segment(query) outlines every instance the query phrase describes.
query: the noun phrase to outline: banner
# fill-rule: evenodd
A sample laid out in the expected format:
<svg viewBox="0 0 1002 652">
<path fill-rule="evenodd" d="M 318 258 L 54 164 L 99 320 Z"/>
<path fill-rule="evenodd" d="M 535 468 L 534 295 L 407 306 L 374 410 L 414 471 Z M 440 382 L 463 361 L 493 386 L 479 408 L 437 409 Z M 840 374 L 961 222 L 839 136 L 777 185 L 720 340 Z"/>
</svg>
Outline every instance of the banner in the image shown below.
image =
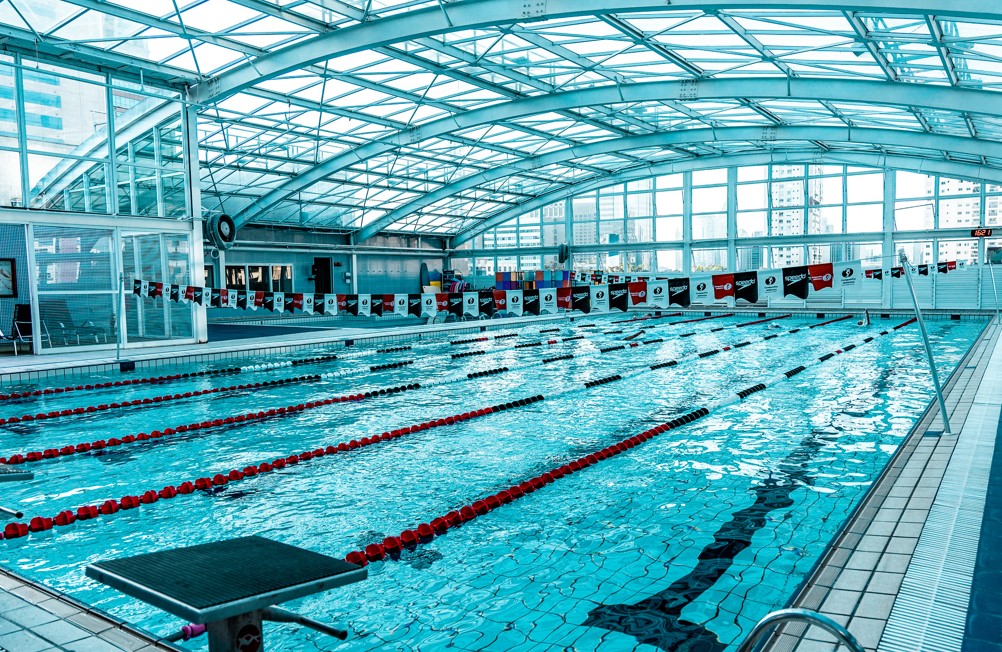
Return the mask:
<svg viewBox="0 0 1002 652">
<path fill-rule="evenodd" d="M 668 280 L 652 280 L 647 282 L 647 307 L 665 308 L 668 307 Z M 685 285 L 686 301 L 688 297 L 688 280 L 686 277 Z"/>
<path fill-rule="evenodd" d="M 448 293 L 435 293 L 435 306 L 437 312 L 448 312 L 449 304 Z"/>
<path fill-rule="evenodd" d="M 591 305 L 590 301 L 591 291 L 591 286 L 579 286 L 572 288 L 572 310 L 578 310 L 587 314 L 591 312 Z"/>
<path fill-rule="evenodd" d="M 708 303 L 710 299 L 711 285 L 711 280 L 709 276 L 702 276 L 691 278 L 690 301 L 700 303 Z"/>
<path fill-rule="evenodd" d="M 590 287 L 590 302 L 591 312 L 596 313 L 605 313 L 609 312 L 609 285 L 597 285 Z"/>
<path fill-rule="evenodd" d="M 464 297 L 463 293 L 448 293 L 448 307 L 447 309 L 449 313 L 457 317 L 462 317 L 464 309 Z"/>
<path fill-rule="evenodd" d="M 244 291 L 236 291 L 236 305 L 238 309 L 246 309 L 253 306 L 253 301 L 248 301 L 248 293 Z"/>
<path fill-rule="evenodd" d="M 274 294 L 271 292 L 263 292 L 263 308 L 266 310 L 275 310 Z"/>
<path fill-rule="evenodd" d="M 179 302 L 182 296 L 182 292 L 181 287 L 175 284 L 169 285 L 168 298 L 171 302 Z"/>
<path fill-rule="evenodd" d="M 507 308 L 508 312 L 518 316 L 523 315 L 523 303 L 522 290 L 509 290 L 506 292 Z"/>
<path fill-rule="evenodd" d="M 862 272 L 860 261 L 851 261 L 847 262 L 836 263 L 833 270 L 836 284 L 836 289 L 853 289 L 858 287 Z"/>
<path fill-rule="evenodd" d="M 369 314 L 376 316 L 383 316 L 383 294 L 359 294 L 359 313 L 361 314 L 367 304 L 369 307 Z"/>
<path fill-rule="evenodd" d="M 478 317 L 479 313 L 478 292 L 463 292 L 464 300 L 464 305 L 463 314 L 474 317 Z"/>
<path fill-rule="evenodd" d="M 629 283 L 628 286 L 631 301 L 631 305 L 638 305 L 645 304 L 649 301 L 647 295 L 648 289 L 648 283 L 645 281 L 635 281 Z"/>
<path fill-rule="evenodd" d="M 629 284 L 625 283 L 617 283 L 608 286 L 609 298 L 609 303 L 610 309 L 617 310 L 624 312 L 628 311 L 630 302 L 630 297 Z"/>
<path fill-rule="evenodd" d="M 133 294 L 140 296 L 146 296 L 148 289 L 148 283 L 147 286 L 147 290 L 144 292 L 143 287 L 145 282 L 141 280 L 134 280 L 133 287 Z"/>
<path fill-rule="evenodd" d="M 808 266 L 808 272 L 810 276 L 810 281 L 814 292 L 833 287 L 834 273 L 833 263 L 822 263 Z"/>
<path fill-rule="evenodd" d="M 212 307 L 219 308 L 223 307 L 220 290 L 213 288 L 210 293 L 210 298 L 209 305 Z"/>
<path fill-rule="evenodd" d="M 883 277 L 883 271 L 880 269 L 869 269 L 865 271 L 865 278 L 870 279 L 881 280 Z"/>
<path fill-rule="evenodd" d="M 760 297 L 771 298 L 776 298 L 781 296 L 782 290 L 782 275 L 780 270 L 770 269 L 772 270 L 758 270 L 758 288 Z"/>
<path fill-rule="evenodd" d="M 758 303 L 758 271 L 746 271 L 744 272 L 737 272 L 733 274 L 734 282 L 734 295 L 736 300 L 738 299 L 753 303 Z"/>
<path fill-rule="evenodd" d="M 358 295 L 352 294 L 347 294 L 345 295 L 338 295 L 339 311 L 349 315 L 356 316 L 359 314 L 358 303 Z"/>
<path fill-rule="evenodd" d="M 809 294 L 809 274 L 807 266 L 796 266 L 783 269 L 783 297 L 791 295 L 801 299 L 806 300 Z"/>
<path fill-rule="evenodd" d="M 407 314 L 416 317 L 424 317 L 422 307 L 424 295 L 418 294 L 407 294 Z M 431 298 L 432 303 L 435 301 Z"/>
<path fill-rule="evenodd" d="M 149 297 L 154 298 L 159 298 L 163 296 L 163 292 L 164 284 L 161 282 L 150 283 Z"/>
<path fill-rule="evenodd" d="M 892 278 L 902 278 L 903 274 L 903 267 L 892 267 L 890 271 Z"/>
<path fill-rule="evenodd" d="M 572 297 L 573 289 L 569 287 L 567 288 L 557 288 L 556 293 L 557 309 L 573 310 Z"/>
<path fill-rule="evenodd" d="M 557 288 L 546 288 L 548 289 L 539 290 L 539 312 L 544 315 L 557 313 Z"/>
<path fill-rule="evenodd" d="M 223 289 L 221 292 L 221 297 L 222 303 L 224 307 L 232 309 L 236 308 L 236 298 L 237 290 Z"/>
<path fill-rule="evenodd" d="M 200 288 L 201 292 L 200 291 L 201 296 L 195 300 L 201 305 L 207 306 L 210 305 L 212 292 L 212 288 L 206 288 Z"/>
<path fill-rule="evenodd" d="M 949 261 L 945 262 L 938 263 L 937 268 L 938 273 L 947 273 L 956 269 L 956 261 Z"/>
<path fill-rule="evenodd" d="M 724 300 L 728 297 L 735 297 L 734 286 L 734 274 L 720 274 L 711 276 L 714 292 L 714 300 L 718 302 Z"/>
<path fill-rule="evenodd" d="M 392 294 L 384 294 L 382 297 L 382 315 L 391 315 L 396 314 L 396 295 Z M 406 296 L 404 295 L 403 305 L 406 312 Z"/>
<path fill-rule="evenodd" d="M 478 292 L 478 299 L 479 313 L 489 317 L 493 317 L 495 313 L 495 304 L 494 291 L 490 290 L 483 290 Z"/>
<path fill-rule="evenodd" d="M 285 307 L 285 293 L 280 292 L 273 293 L 274 307 L 275 312 L 282 312 Z"/>
<path fill-rule="evenodd" d="M 507 305 L 507 291 L 503 290 L 496 290 L 493 292 L 496 310 L 496 311 L 501 312 L 505 312 L 508 310 Z"/>
<path fill-rule="evenodd" d="M 200 289 L 193 286 L 185 286 L 183 292 L 182 299 L 184 303 L 194 302 L 196 299 L 196 294 L 197 294 L 200 299 L 202 293 L 195 291 Z"/>
<path fill-rule="evenodd" d="M 303 295 L 302 309 L 305 314 L 314 314 L 314 304 L 315 298 L 313 293 L 308 293 Z"/>
<path fill-rule="evenodd" d="M 405 317 L 409 314 L 409 294 L 394 294 L 394 305 L 393 314 Z M 384 315 L 386 313 L 384 305 Z M 420 314 L 416 315 L 420 317 Z"/>
<path fill-rule="evenodd" d="M 370 316 L 371 312 L 371 295 L 367 294 L 359 294 L 357 297 L 357 304 L 358 308 L 357 313 L 360 316 Z"/>
<path fill-rule="evenodd" d="M 286 309 L 290 312 L 294 312 L 294 310 L 298 310 L 303 311 L 304 297 L 303 293 L 294 293 L 290 295 L 289 300 L 286 305 Z"/>
<path fill-rule="evenodd" d="M 919 275 L 928 276 L 929 274 L 929 264 L 917 265 L 917 271 Z"/>
<path fill-rule="evenodd" d="M 339 311 L 339 299 L 337 294 L 323 294 L 322 298 L 325 314 L 330 315 L 337 315 Z M 315 306 L 317 305 L 315 297 Z"/>
<path fill-rule="evenodd" d="M 259 307 L 264 307 L 265 292 L 261 291 L 255 291 L 253 294 L 254 298 L 253 303 L 254 310 Z"/>
<path fill-rule="evenodd" d="M 539 290 L 531 289 L 533 290 L 523 290 L 523 311 L 525 314 L 538 315 L 540 314 L 540 305 Z"/>
</svg>

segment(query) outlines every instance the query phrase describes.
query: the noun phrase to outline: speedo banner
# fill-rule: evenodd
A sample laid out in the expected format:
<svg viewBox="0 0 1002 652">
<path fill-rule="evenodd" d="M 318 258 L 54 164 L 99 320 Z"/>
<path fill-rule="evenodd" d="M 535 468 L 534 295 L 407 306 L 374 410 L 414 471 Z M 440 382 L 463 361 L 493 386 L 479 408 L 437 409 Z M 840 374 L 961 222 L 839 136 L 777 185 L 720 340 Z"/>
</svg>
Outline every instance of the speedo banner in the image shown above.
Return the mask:
<svg viewBox="0 0 1002 652">
<path fill-rule="evenodd" d="M 286 308 L 289 312 L 293 312 L 295 310 L 303 311 L 304 295 L 300 293 L 294 293 L 289 296 L 289 300 L 287 303 Z"/>
<path fill-rule="evenodd" d="M 382 315 L 388 315 L 395 314 L 396 306 L 396 295 L 392 294 L 384 294 L 382 297 Z M 404 300 L 404 306 L 406 310 L 406 297 Z"/>
<path fill-rule="evenodd" d="M 862 269 L 860 261 L 850 261 L 835 264 L 833 270 L 836 285 L 836 289 L 847 289 L 859 287 L 859 282 L 862 275 Z"/>
<path fill-rule="evenodd" d="M 506 290 L 507 298 L 507 311 L 515 315 L 520 316 L 523 314 L 523 303 L 522 290 Z"/>
<path fill-rule="evenodd" d="M 631 305 L 646 305 L 648 301 L 647 292 L 648 294 L 648 282 L 644 281 L 632 281 L 634 282 L 629 282 L 628 287 L 631 301 Z"/>
<path fill-rule="evenodd" d="M 610 311 L 609 300 L 609 285 L 596 285 L 590 287 L 591 295 L 590 300 L 591 312 L 596 313 L 606 313 Z"/>
<path fill-rule="evenodd" d="M 758 303 L 758 275 L 757 271 L 747 271 L 743 272 L 735 272 L 733 276 L 734 280 L 734 294 L 735 298 L 752 303 Z"/>
<path fill-rule="evenodd" d="M 483 290 L 478 292 L 478 297 L 479 313 L 489 317 L 493 317 L 495 313 L 495 306 L 494 291 L 490 290 Z"/>
<path fill-rule="evenodd" d="M 248 302 L 248 293 L 244 291 L 236 291 L 236 305 L 238 309 L 246 309 L 253 306 L 253 301 Z"/>
<path fill-rule="evenodd" d="M 617 310 L 625 312 L 629 309 L 630 298 L 629 285 L 626 283 L 616 283 L 608 286 L 609 296 L 609 305 L 611 310 Z"/>
<path fill-rule="evenodd" d="M 343 312 L 349 315 L 357 316 L 359 314 L 358 299 L 358 295 L 354 294 L 338 295 L 339 305 L 339 310 L 343 304 Z"/>
<path fill-rule="evenodd" d="M 263 292 L 263 300 L 262 307 L 266 310 L 275 310 L 274 293 L 270 292 Z"/>
<path fill-rule="evenodd" d="M 416 317 L 423 317 L 422 304 L 424 295 L 418 294 L 407 294 L 407 314 Z"/>
<path fill-rule="evenodd" d="M 370 316 L 382 316 L 383 300 L 382 295 L 368 295 L 368 300 L 367 302 Z M 360 295 L 360 312 L 361 310 L 361 305 L 363 302 L 363 295 Z"/>
<path fill-rule="evenodd" d="M 155 282 L 150 284 L 149 293 L 150 298 L 159 298 L 163 296 L 164 283 L 160 282 Z"/>
<path fill-rule="evenodd" d="M 834 268 L 832 263 L 821 263 L 808 266 L 808 270 L 812 287 L 815 292 L 833 287 L 834 279 Z"/>
<path fill-rule="evenodd" d="M 539 312 L 544 315 L 557 313 L 557 288 L 548 288 L 546 289 L 539 290 Z"/>
<path fill-rule="evenodd" d="M 477 317 L 479 314 L 478 292 L 463 292 L 464 302 L 463 314 L 470 316 Z"/>
<path fill-rule="evenodd" d="M 540 315 L 539 290 L 532 289 L 530 290 L 523 290 L 523 313 L 525 314 Z"/>
<path fill-rule="evenodd" d="M 870 279 L 878 280 L 882 280 L 883 276 L 883 270 L 878 268 L 879 269 L 869 269 L 865 270 L 865 278 Z"/>
<path fill-rule="evenodd" d="M 169 301 L 174 302 L 179 302 L 181 298 L 182 292 L 181 287 L 175 284 L 170 284 L 168 292 L 168 297 Z"/>
<path fill-rule="evenodd" d="M 711 276 L 714 290 L 714 300 L 718 302 L 724 301 L 729 297 L 734 297 L 734 274 L 720 274 Z"/>
<path fill-rule="evenodd" d="M 253 294 L 253 305 L 254 309 L 260 307 L 264 307 L 265 292 L 261 291 L 255 291 Z"/>
<path fill-rule="evenodd" d="M 200 288 L 193 286 L 185 286 L 182 299 L 184 303 L 194 302 L 196 298 L 196 294 L 199 298 L 201 296 L 200 292 Z"/>
<path fill-rule="evenodd" d="M 148 282 L 136 279 L 138 280 L 134 280 L 133 289 L 133 294 L 140 296 L 146 296 L 148 293 Z"/>
<path fill-rule="evenodd" d="M 220 291 L 219 289 L 213 288 L 210 293 L 210 300 L 208 305 L 212 307 L 218 308 L 222 307 Z"/>
<path fill-rule="evenodd" d="M 572 295 L 571 297 L 573 310 L 578 310 L 587 314 L 591 312 L 591 304 L 590 300 L 591 294 L 591 286 L 577 286 L 572 288 Z"/>
<path fill-rule="evenodd" d="M 448 312 L 457 317 L 462 317 L 464 306 L 464 298 L 463 293 L 449 293 L 448 298 Z"/>
<path fill-rule="evenodd" d="M 774 269 L 758 270 L 758 289 L 760 297 L 771 298 L 777 298 L 782 296 L 782 274 L 781 270 Z"/>
<path fill-rule="evenodd" d="M 436 310 L 439 312 L 448 312 L 449 304 L 449 297 L 448 293 L 435 293 Z"/>
<path fill-rule="evenodd" d="M 573 288 L 567 287 L 565 288 L 556 288 L 557 305 L 558 309 L 573 310 L 572 297 Z"/>
<path fill-rule="evenodd" d="M 703 275 L 690 278 L 690 301 L 696 303 L 709 303 L 710 301 L 712 282 L 709 276 Z"/>
<path fill-rule="evenodd" d="M 507 292 L 504 290 L 495 290 L 493 293 L 495 303 L 496 311 L 500 312 L 508 310 L 507 305 Z"/>
<path fill-rule="evenodd" d="M 648 308 L 667 309 L 669 306 L 669 281 L 649 281 L 646 285 L 646 304 Z M 686 280 L 686 288 L 687 286 L 687 278 Z"/>
<path fill-rule="evenodd" d="M 407 316 L 409 313 L 409 294 L 394 294 L 394 305 L 393 314 L 400 316 Z M 384 315 L 385 313 L 385 306 L 384 308 Z"/>
<path fill-rule="evenodd" d="M 795 266 L 793 267 L 783 268 L 783 289 L 784 297 L 791 295 L 804 300 L 808 299 L 810 282 L 808 266 Z"/>
<path fill-rule="evenodd" d="M 675 278 L 666 281 L 668 298 L 668 305 L 678 305 L 682 307 L 688 307 L 691 303 L 691 289 L 692 283 L 690 278 Z"/>
<path fill-rule="evenodd" d="M 903 278 L 903 267 L 892 267 L 890 271 L 892 278 Z"/>
<path fill-rule="evenodd" d="M 922 264 L 917 266 L 917 271 L 919 275 L 929 276 L 929 264 Z"/>
<path fill-rule="evenodd" d="M 358 316 L 367 316 L 371 315 L 371 295 L 367 294 L 358 294 Z"/>
</svg>

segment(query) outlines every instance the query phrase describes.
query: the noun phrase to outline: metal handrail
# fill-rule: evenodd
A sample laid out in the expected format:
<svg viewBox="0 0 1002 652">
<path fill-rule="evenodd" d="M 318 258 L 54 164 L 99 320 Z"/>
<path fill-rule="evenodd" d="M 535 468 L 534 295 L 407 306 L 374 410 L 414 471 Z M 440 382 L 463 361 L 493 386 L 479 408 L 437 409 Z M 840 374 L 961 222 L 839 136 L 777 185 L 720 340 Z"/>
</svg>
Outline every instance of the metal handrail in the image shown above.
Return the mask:
<svg viewBox="0 0 1002 652">
<path fill-rule="evenodd" d="M 742 644 L 738 648 L 737 652 L 751 652 L 762 637 L 770 628 L 779 624 L 795 621 L 806 621 L 810 624 L 817 625 L 835 636 L 843 644 L 855 652 L 865 652 L 864 648 L 859 643 L 853 635 L 840 624 L 828 617 L 816 612 L 804 609 L 794 608 L 789 608 L 772 612 L 759 621 Z"/>
</svg>

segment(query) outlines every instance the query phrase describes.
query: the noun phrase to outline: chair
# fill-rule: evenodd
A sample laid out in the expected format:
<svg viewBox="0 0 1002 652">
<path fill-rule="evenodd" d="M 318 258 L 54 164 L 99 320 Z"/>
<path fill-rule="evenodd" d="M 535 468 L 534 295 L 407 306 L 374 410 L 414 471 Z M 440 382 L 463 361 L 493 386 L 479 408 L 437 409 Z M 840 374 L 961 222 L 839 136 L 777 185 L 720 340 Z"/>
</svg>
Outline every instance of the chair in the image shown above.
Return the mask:
<svg viewBox="0 0 1002 652">
<path fill-rule="evenodd" d="M 15 354 L 17 353 L 17 343 L 22 342 L 31 345 L 34 341 L 34 336 L 30 304 L 15 304 L 11 339 L 14 340 Z M 43 323 L 43 332 L 39 339 L 42 342 L 47 342 L 51 344 L 51 340 Z"/>
<path fill-rule="evenodd" d="M 93 338 L 95 344 L 99 343 L 102 336 L 106 344 L 108 341 L 108 330 L 97 326 L 93 322 L 87 321 L 80 325 L 75 323 L 69 308 L 65 301 L 60 299 L 49 299 L 39 303 L 41 317 L 40 321 L 46 336 L 52 335 L 58 337 L 64 346 L 77 345 L 81 344 L 81 338 Z"/>
<path fill-rule="evenodd" d="M 0 332 L 0 341 L 8 341 L 12 343 L 14 351 L 15 356 L 18 355 L 17 342 L 16 338 L 13 333 L 10 335 L 5 334 L 1 329 Z"/>
</svg>

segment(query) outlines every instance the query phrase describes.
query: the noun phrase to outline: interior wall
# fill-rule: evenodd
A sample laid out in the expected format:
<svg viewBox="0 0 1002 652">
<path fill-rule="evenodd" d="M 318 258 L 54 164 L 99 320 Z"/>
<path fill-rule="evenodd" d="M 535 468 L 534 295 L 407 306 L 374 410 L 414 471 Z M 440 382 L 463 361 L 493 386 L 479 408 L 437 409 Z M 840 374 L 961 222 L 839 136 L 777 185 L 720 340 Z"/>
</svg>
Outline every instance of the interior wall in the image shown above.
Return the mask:
<svg viewBox="0 0 1002 652">
<path fill-rule="evenodd" d="M 30 287 L 29 280 L 30 276 L 27 262 L 25 228 L 23 225 L 9 224 L 0 224 L 0 258 L 13 258 L 15 262 L 15 269 L 17 284 L 17 298 L 0 298 L 0 328 L 6 336 L 11 334 L 14 309 L 15 304 L 30 302 Z"/>
</svg>

